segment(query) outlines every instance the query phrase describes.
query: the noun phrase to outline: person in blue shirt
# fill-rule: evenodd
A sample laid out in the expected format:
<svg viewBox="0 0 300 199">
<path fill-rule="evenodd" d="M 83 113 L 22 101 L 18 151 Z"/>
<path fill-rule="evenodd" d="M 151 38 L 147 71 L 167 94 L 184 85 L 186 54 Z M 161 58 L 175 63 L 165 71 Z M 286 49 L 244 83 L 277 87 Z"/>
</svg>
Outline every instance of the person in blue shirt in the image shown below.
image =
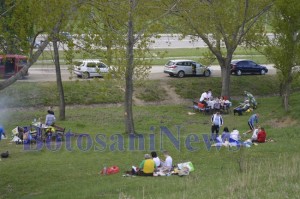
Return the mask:
<svg viewBox="0 0 300 199">
<path fill-rule="evenodd" d="M 2 139 L 2 135 L 4 135 L 4 137 L 6 137 L 4 129 L 1 124 L 0 126 L 0 141 Z"/>
<path fill-rule="evenodd" d="M 246 132 L 243 134 L 246 135 L 248 133 L 254 132 L 252 131 L 255 129 L 255 125 L 258 124 L 259 114 L 257 113 L 252 115 L 251 116 L 248 121 L 248 124 L 250 129 Z"/>
<path fill-rule="evenodd" d="M 230 133 L 228 127 L 224 127 L 223 132 L 221 138 L 222 138 L 222 142 L 229 141 L 230 137 Z"/>
</svg>

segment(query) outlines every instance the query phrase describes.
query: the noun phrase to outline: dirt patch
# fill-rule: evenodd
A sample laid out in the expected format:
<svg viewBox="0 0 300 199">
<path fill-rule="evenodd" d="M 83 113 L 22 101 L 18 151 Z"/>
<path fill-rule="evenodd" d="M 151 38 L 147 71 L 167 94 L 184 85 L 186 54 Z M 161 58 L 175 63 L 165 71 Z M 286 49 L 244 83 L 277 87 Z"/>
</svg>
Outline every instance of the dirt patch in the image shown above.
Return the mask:
<svg viewBox="0 0 300 199">
<path fill-rule="evenodd" d="M 295 125 L 297 124 L 297 121 L 289 117 L 285 117 L 287 118 L 275 119 L 274 119 L 268 122 L 272 127 L 281 128 L 282 128 Z"/>
<path fill-rule="evenodd" d="M 148 102 L 142 100 L 136 97 L 137 93 L 135 92 L 134 91 L 133 100 L 133 104 L 138 106 L 155 105 L 166 105 L 185 104 L 192 104 L 191 101 L 192 100 L 185 99 L 183 98 L 175 92 L 175 88 L 171 87 L 166 81 L 161 81 L 159 85 L 159 87 L 164 90 L 165 90 L 166 94 L 165 92 L 164 100 Z"/>
<path fill-rule="evenodd" d="M 170 86 L 166 83 L 161 83 L 160 85 L 166 92 L 167 96 L 165 100 L 164 99 L 163 103 L 168 104 L 183 104 L 188 103 L 190 102 L 191 104 L 190 100 L 184 99 L 179 96 L 175 91 L 175 88 L 174 88 Z"/>
</svg>

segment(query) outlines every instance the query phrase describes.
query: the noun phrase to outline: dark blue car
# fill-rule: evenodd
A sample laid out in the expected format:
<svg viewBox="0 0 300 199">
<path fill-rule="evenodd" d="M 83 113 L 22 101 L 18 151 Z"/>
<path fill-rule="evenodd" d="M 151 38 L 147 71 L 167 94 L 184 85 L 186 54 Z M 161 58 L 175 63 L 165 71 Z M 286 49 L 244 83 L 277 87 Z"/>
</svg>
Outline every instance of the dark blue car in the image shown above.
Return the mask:
<svg viewBox="0 0 300 199">
<path fill-rule="evenodd" d="M 264 66 L 262 66 L 250 60 L 232 60 L 231 65 L 231 74 L 239 75 L 246 74 L 256 74 L 265 75 L 268 71 L 268 69 Z"/>
</svg>

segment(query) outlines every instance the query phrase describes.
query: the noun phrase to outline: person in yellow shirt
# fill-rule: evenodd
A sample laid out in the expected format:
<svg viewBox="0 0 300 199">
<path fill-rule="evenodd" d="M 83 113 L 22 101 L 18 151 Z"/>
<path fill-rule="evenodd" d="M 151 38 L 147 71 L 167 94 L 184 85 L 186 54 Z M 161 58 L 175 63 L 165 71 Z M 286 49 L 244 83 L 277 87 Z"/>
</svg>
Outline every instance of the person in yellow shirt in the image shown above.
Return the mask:
<svg viewBox="0 0 300 199">
<path fill-rule="evenodd" d="M 142 176 L 153 176 L 153 172 L 155 171 L 156 167 L 156 165 L 154 161 L 149 154 L 145 154 L 145 159 L 141 162 L 139 167 L 140 169 L 137 174 L 137 175 Z"/>
</svg>

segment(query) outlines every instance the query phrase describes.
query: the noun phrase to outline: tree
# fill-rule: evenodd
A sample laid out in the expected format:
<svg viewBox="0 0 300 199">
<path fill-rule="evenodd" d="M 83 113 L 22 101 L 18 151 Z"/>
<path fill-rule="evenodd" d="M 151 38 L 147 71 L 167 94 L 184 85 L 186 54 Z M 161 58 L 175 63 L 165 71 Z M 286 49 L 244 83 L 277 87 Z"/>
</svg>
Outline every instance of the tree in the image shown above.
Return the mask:
<svg viewBox="0 0 300 199">
<path fill-rule="evenodd" d="M 12 35 L 19 39 L 21 42 L 20 48 L 26 50 L 23 52 L 28 52 L 29 56 L 29 60 L 26 66 L 19 72 L 15 75 L 5 81 L 0 83 L 0 89 L 4 89 L 12 84 L 22 77 L 27 70 L 33 65 L 46 47 L 53 40 L 54 50 L 54 60 L 56 68 L 57 84 L 58 89 L 60 98 L 60 119 L 65 119 L 65 107 L 63 87 L 60 72 L 60 68 L 58 52 L 58 42 L 62 40 L 63 37 L 60 33 L 61 29 L 66 26 L 69 18 L 72 14 L 76 13 L 76 9 L 82 4 L 83 0 L 73 1 L 62 1 L 50 0 L 46 1 L 32 0 L 19 0 L 15 1 L 15 5 L 10 14 L 9 17 L 12 18 L 11 23 L 14 24 L 18 23 L 18 20 L 24 18 L 28 19 L 21 27 L 28 25 L 30 29 L 24 29 L 17 26 L 16 27 L 13 32 L 9 32 L 9 35 Z M 33 51 L 34 43 L 37 36 L 42 33 L 48 33 L 42 44 L 37 51 Z M 33 38 L 31 43 L 28 42 L 28 38 Z M 41 16 L 37 18 L 29 16 Z"/>
<path fill-rule="evenodd" d="M 278 69 L 278 75 L 280 82 L 280 91 L 282 98 L 282 100 L 285 111 L 289 111 L 289 97 L 291 93 L 291 85 L 293 81 L 299 77 L 299 70 L 295 71 L 296 67 L 300 65 L 300 6 L 299 1 L 295 0 L 277 0 L 274 7 L 273 12 L 273 18 L 271 22 L 271 25 L 274 30 L 274 38 L 267 43 L 268 45 L 265 50 L 265 54 L 268 59 L 273 63 L 275 68 Z"/>
<path fill-rule="evenodd" d="M 115 79 L 119 82 L 121 89 L 125 91 L 124 109 L 125 132 L 131 134 L 135 134 L 134 120 L 132 106 L 133 108 L 133 95 L 134 79 L 144 78 L 149 72 L 150 66 L 149 64 L 151 60 L 145 60 L 146 55 L 149 51 L 148 46 L 151 41 L 151 37 L 160 32 L 162 27 L 157 21 L 164 17 L 170 10 L 168 8 L 170 4 L 166 6 L 159 1 L 137 0 L 120 1 L 114 0 L 94 1 L 92 0 L 88 3 L 92 6 L 84 8 L 90 12 L 85 12 L 88 19 L 83 21 L 87 25 L 84 30 L 85 35 L 84 40 L 86 41 L 84 46 L 91 50 L 90 46 L 105 47 L 107 49 L 93 48 L 91 52 L 99 56 L 109 63 L 110 68 L 110 72 Z"/>
<path fill-rule="evenodd" d="M 56 79 L 57 87 L 59 95 L 59 116 L 60 120 L 65 120 L 65 101 L 63 85 L 61 75 L 60 65 L 59 52 L 59 44 L 66 41 L 65 36 L 61 34 L 63 28 L 65 28 L 68 24 L 69 20 L 73 18 L 76 13 L 77 9 L 82 5 L 82 0 L 74 1 L 71 0 L 69 1 L 66 0 L 57 2 L 56 0 L 53 1 L 50 1 L 52 6 L 49 6 L 49 2 L 45 2 L 45 4 L 41 3 L 42 7 L 47 8 L 45 11 L 46 15 L 50 18 L 50 25 L 51 29 L 47 29 L 45 26 L 43 29 L 48 32 L 52 31 L 52 34 L 48 37 L 53 43 L 54 57 L 54 61 L 56 73 Z M 58 21 L 60 23 L 54 23 Z M 68 41 L 69 43 L 73 41 Z"/>
<path fill-rule="evenodd" d="M 183 34 L 183 36 L 190 35 L 194 36 L 195 39 L 200 38 L 205 42 L 211 53 L 209 56 L 214 56 L 217 60 L 221 68 L 222 84 L 222 96 L 230 96 L 230 64 L 233 57 L 233 54 L 238 46 L 242 44 L 250 44 L 257 41 L 263 31 L 264 24 L 260 21 L 261 17 L 272 7 L 272 0 L 224 0 L 220 1 L 206 0 L 191 0 L 189 1 L 182 1 L 178 4 L 176 12 L 173 13 L 177 17 L 174 21 L 177 25 L 178 32 Z"/>
<path fill-rule="evenodd" d="M 33 18 L 28 12 L 28 5 L 24 2 L 17 1 L 11 0 L 4 0 L 0 2 L 0 11 L 1 15 L 0 20 L 0 29 L 1 33 L 0 38 L 0 52 L 6 54 L 20 54 L 20 53 L 24 54 L 28 53 L 30 42 L 29 44 L 28 36 L 33 34 L 33 26 L 32 22 Z"/>
</svg>

